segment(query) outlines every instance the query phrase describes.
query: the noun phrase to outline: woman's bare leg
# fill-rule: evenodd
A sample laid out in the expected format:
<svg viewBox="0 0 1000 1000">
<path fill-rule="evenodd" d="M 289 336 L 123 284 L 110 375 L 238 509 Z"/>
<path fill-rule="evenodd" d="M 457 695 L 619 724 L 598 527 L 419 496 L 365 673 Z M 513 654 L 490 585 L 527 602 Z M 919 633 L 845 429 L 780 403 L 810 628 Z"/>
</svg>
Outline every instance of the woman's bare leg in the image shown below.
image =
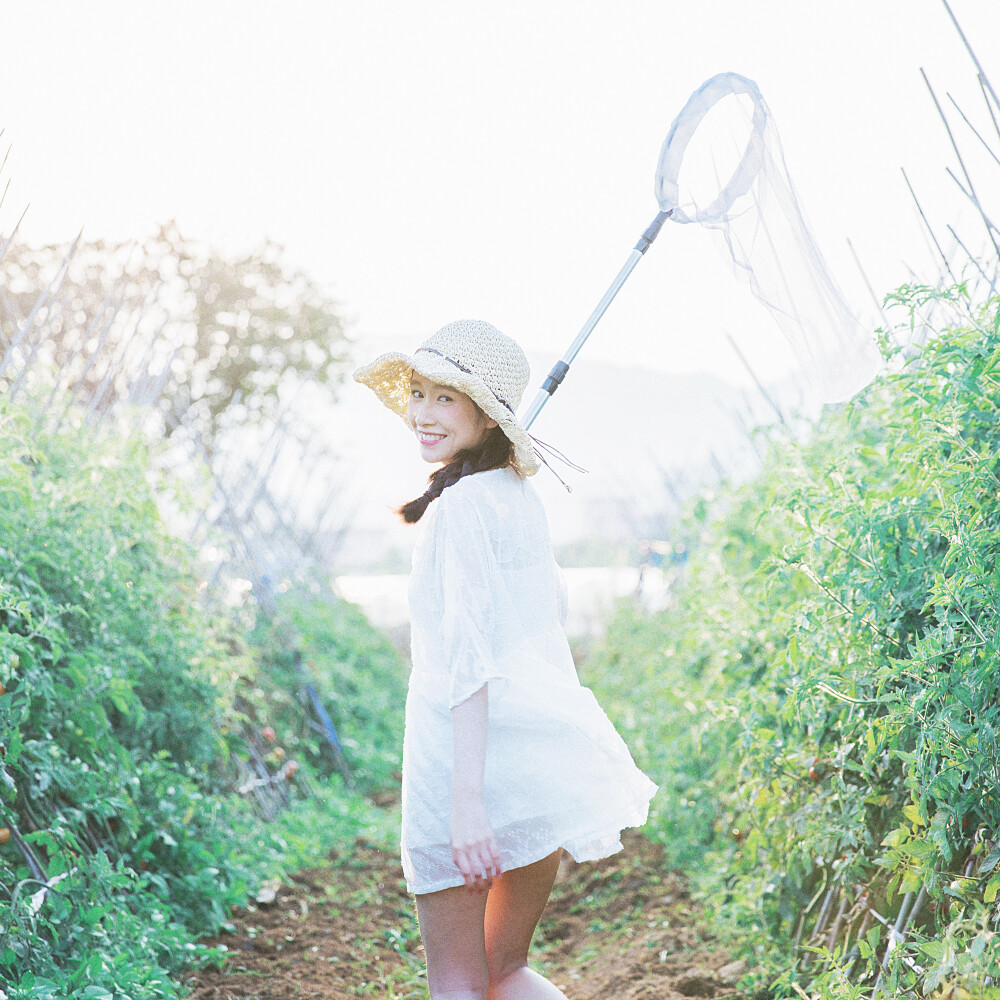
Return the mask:
<svg viewBox="0 0 1000 1000">
<path fill-rule="evenodd" d="M 419 927 L 427 962 L 428 984 L 432 1000 L 486 1000 L 489 988 L 489 974 L 484 937 L 484 911 L 487 901 L 486 893 L 471 893 L 463 886 L 416 896 Z"/>
<path fill-rule="evenodd" d="M 554 883 L 561 854 L 560 850 L 531 865 L 505 872 L 491 888 L 486 902 L 485 919 L 485 942 L 489 971 L 489 1000 L 565 1000 L 565 995 L 545 978 L 527 967 L 527 957 L 531 940 Z"/>
</svg>

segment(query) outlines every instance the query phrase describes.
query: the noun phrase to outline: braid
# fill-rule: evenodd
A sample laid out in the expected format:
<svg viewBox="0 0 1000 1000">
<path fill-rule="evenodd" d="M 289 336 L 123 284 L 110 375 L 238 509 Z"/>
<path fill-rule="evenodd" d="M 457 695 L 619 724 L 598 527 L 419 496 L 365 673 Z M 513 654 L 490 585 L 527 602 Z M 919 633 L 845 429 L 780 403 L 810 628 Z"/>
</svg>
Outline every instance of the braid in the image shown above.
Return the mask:
<svg viewBox="0 0 1000 1000">
<path fill-rule="evenodd" d="M 420 520 L 430 503 L 441 495 L 445 488 L 453 485 L 466 475 L 505 467 L 511 464 L 513 446 L 500 427 L 490 429 L 478 446 L 458 452 L 450 462 L 436 470 L 429 477 L 429 487 L 421 496 L 401 506 L 398 511 L 404 522 L 413 524 Z"/>
</svg>

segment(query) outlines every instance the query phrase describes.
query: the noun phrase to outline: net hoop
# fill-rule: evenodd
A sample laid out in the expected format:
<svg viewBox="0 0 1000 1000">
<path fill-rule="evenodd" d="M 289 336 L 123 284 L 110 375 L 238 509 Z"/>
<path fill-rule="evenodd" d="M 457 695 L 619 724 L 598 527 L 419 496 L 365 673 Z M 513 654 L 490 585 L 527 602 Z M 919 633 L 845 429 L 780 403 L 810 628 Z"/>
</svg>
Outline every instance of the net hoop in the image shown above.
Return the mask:
<svg viewBox="0 0 1000 1000">
<path fill-rule="evenodd" d="M 754 82 L 736 73 L 728 72 L 711 77 L 693 93 L 673 122 L 661 149 L 655 180 L 655 194 L 661 211 L 672 212 L 671 221 L 706 223 L 718 222 L 724 219 L 736 201 L 749 191 L 764 162 L 766 152 L 765 135 L 768 113 L 762 94 Z M 689 215 L 679 208 L 678 176 L 687 146 L 706 114 L 723 98 L 736 94 L 744 94 L 752 100 L 754 107 L 750 133 L 744 153 L 734 172 L 715 200 L 705 208 Z"/>
</svg>

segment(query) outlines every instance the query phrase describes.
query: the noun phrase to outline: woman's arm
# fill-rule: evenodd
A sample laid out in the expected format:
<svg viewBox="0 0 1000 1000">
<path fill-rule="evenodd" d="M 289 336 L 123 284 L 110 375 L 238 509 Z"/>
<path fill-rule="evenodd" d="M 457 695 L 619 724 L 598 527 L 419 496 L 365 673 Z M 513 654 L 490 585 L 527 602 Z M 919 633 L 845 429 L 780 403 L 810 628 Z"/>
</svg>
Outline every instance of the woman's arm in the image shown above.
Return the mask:
<svg viewBox="0 0 1000 1000">
<path fill-rule="evenodd" d="M 488 684 L 484 684 L 473 695 L 451 709 L 454 758 L 452 788 L 451 843 L 453 861 L 461 872 L 470 891 L 486 892 L 501 872 L 499 854 L 484 802 L 483 788 L 488 719 Z"/>
</svg>

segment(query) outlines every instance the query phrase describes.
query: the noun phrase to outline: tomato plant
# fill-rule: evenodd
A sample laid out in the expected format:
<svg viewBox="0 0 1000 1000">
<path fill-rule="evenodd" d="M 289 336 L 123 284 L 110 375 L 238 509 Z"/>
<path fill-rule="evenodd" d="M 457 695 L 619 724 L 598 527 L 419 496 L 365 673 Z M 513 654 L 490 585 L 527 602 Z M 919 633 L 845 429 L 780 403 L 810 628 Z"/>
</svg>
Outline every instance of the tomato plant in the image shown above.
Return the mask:
<svg viewBox="0 0 1000 1000">
<path fill-rule="evenodd" d="M 886 942 L 864 944 L 876 918 L 905 922 L 909 936 L 887 964 L 884 982 L 910 989 L 916 975 L 906 961 L 928 970 L 926 984 L 975 985 L 998 970 L 998 941 L 983 932 L 998 897 L 996 842 L 1000 828 L 1000 575 L 1000 299 L 973 306 L 961 286 L 940 292 L 920 287 L 901 289 L 892 299 L 909 317 L 931 301 L 954 317 L 925 342 L 894 358 L 896 370 L 804 432 L 772 434 L 765 466 L 753 481 L 721 490 L 709 509 L 697 506 L 677 528 L 692 556 L 674 584 L 672 605 L 655 617 L 625 610 L 587 676 L 613 709 L 638 757 L 664 789 L 654 807 L 655 830 L 675 859 L 701 873 L 707 900 L 727 927 L 744 927 L 746 947 L 791 990 L 813 977 L 836 997 L 836 979 L 875 982 Z"/>
</svg>

